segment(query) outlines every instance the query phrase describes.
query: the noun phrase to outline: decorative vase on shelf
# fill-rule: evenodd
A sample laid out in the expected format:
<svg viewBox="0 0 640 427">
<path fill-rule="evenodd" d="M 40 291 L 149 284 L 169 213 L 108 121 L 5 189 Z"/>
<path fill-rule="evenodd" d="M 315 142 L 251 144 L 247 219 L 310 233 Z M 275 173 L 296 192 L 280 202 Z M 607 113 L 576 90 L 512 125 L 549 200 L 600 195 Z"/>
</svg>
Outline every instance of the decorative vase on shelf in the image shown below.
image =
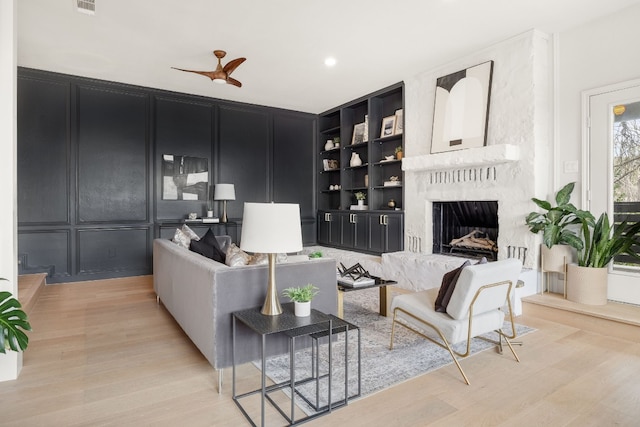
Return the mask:
<svg viewBox="0 0 640 427">
<path fill-rule="evenodd" d="M 325 145 L 324 148 L 326 150 L 330 150 L 334 148 L 334 145 L 333 140 L 329 139 L 330 140 L 327 140 Z"/>
<path fill-rule="evenodd" d="M 357 200 L 357 204 L 359 207 L 363 207 L 364 205 L 364 200 Z"/>
<path fill-rule="evenodd" d="M 353 167 L 361 166 L 362 165 L 362 161 L 358 153 L 354 152 L 353 151 L 350 161 L 350 166 Z"/>
<path fill-rule="evenodd" d="M 395 200 L 394 199 L 390 199 L 390 200 L 387 205 L 389 206 L 387 207 L 394 209 L 396 206 Z"/>
</svg>

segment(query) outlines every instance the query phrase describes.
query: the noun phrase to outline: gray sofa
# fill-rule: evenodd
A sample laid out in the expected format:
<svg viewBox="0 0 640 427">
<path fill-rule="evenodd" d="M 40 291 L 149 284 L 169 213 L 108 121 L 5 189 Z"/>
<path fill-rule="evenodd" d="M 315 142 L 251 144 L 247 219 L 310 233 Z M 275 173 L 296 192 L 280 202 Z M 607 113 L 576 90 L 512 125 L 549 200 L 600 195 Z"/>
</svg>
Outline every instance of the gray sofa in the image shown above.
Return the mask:
<svg viewBox="0 0 640 427">
<path fill-rule="evenodd" d="M 232 366 L 232 312 L 262 305 L 266 294 L 268 275 L 268 265 L 232 267 L 219 263 L 177 245 L 169 240 L 155 239 L 153 246 L 153 271 L 154 289 L 159 299 L 192 341 L 216 370 Z M 312 302 L 312 308 L 331 314 L 337 314 L 336 264 L 333 259 L 315 259 L 306 261 L 276 264 L 276 281 L 279 293 L 284 288 L 312 283 L 321 290 Z M 245 363 L 260 358 L 261 339 L 258 335 L 239 324 L 237 332 L 236 363 Z M 282 337 L 267 340 L 267 354 L 280 354 L 288 351 L 288 342 Z M 285 297 L 280 303 L 289 302 Z"/>
</svg>

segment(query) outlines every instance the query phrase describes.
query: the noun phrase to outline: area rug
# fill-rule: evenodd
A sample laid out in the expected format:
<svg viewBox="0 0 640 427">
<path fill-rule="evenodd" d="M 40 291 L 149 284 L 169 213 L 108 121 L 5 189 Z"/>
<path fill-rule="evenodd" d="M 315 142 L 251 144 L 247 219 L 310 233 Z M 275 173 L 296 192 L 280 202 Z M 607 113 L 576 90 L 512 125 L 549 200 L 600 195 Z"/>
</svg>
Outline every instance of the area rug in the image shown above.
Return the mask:
<svg viewBox="0 0 640 427">
<path fill-rule="evenodd" d="M 378 288 L 345 293 L 344 300 L 344 319 L 360 327 L 361 337 L 361 386 L 359 398 L 366 396 L 453 363 L 451 357 L 447 351 L 432 343 L 403 327 L 396 327 L 393 350 L 389 350 L 392 319 L 378 315 Z M 344 334 L 339 334 L 332 346 L 333 361 L 332 392 L 332 402 L 338 402 L 344 399 L 344 363 Z M 358 394 L 357 369 L 357 330 L 349 331 L 348 364 L 348 393 L 350 397 Z M 289 355 L 283 355 L 268 359 L 266 366 L 267 376 L 277 383 L 289 380 Z M 316 393 L 316 382 L 312 381 L 297 387 L 297 391 L 314 404 L 319 394 L 317 405 L 321 407 L 327 404 L 328 381 L 326 377 L 319 381 L 320 393 Z M 311 349 L 304 349 L 296 351 L 296 380 L 311 377 Z M 495 344 L 479 338 L 473 338 L 471 348 L 471 355 L 491 348 L 495 348 Z M 327 339 L 323 339 L 320 348 L 320 373 L 327 373 L 328 359 Z M 308 415 L 316 412 L 302 399 L 296 396 L 296 402 Z M 521 325 L 516 325 L 518 337 L 535 330 Z M 464 351 L 466 342 L 453 346 L 455 350 Z M 505 323 L 503 330 L 508 334 L 512 333 L 510 323 Z M 495 341 L 498 337 L 495 332 L 484 336 Z M 513 358 L 506 345 L 503 357 Z M 259 369 L 260 363 L 254 363 Z"/>
</svg>

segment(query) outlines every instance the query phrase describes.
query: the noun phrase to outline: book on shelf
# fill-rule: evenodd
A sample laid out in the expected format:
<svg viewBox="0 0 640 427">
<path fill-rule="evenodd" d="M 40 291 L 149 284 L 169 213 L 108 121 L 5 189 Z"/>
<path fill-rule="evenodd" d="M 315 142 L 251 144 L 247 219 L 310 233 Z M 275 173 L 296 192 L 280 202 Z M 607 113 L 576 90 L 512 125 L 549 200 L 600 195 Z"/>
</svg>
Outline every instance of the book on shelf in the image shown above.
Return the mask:
<svg viewBox="0 0 640 427">
<path fill-rule="evenodd" d="M 384 186 L 386 187 L 391 186 L 400 186 L 402 185 L 402 181 L 384 181 L 383 187 Z"/>
<path fill-rule="evenodd" d="M 188 219 L 183 220 L 187 223 L 219 223 L 220 219 L 217 217 L 203 217 L 205 218 Z"/>
</svg>

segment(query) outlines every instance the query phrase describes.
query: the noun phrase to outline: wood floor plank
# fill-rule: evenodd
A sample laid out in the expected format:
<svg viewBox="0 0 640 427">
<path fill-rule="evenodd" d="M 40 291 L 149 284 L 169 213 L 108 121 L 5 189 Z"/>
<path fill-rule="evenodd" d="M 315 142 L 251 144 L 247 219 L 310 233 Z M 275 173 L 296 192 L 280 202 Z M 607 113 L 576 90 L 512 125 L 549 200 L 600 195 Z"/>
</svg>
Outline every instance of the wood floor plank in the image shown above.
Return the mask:
<svg viewBox="0 0 640 427">
<path fill-rule="evenodd" d="M 225 370 L 225 383 L 222 395 L 217 392 L 217 375 L 162 305 L 157 305 L 150 276 L 134 278 L 45 286 L 29 318 L 34 330 L 30 335 L 30 346 L 24 356 L 24 368 L 18 380 L 0 383 L 0 408 L 9 426 L 235 426 L 248 425 L 231 398 L 231 369 Z M 529 316 L 522 316 L 517 320 L 538 330 L 519 338 L 525 345 L 516 348 L 522 363 L 516 363 L 508 349 L 502 356 L 491 349 L 460 361 L 472 384 L 466 386 L 455 366 L 451 365 L 356 401 L 306 425 L 312 426 L 423 426 L 485 425 L 490 426 L 591 426 L 612 425 L 635 426 L 640 415 L 640 388 L 637 384 L 637 374 L 640 370 L 640 343 L 587 331 L 576 326 Z M 259 386 L 259 372 L 249 363 L 238 368 L 238 389 L 249 390 Z M 267 425 L 282 425 L 283 421 L 275 411 L 268 410 Z M 245 402 L 250 412 L 259 414 L 258 399 Z"/>
</svg>

